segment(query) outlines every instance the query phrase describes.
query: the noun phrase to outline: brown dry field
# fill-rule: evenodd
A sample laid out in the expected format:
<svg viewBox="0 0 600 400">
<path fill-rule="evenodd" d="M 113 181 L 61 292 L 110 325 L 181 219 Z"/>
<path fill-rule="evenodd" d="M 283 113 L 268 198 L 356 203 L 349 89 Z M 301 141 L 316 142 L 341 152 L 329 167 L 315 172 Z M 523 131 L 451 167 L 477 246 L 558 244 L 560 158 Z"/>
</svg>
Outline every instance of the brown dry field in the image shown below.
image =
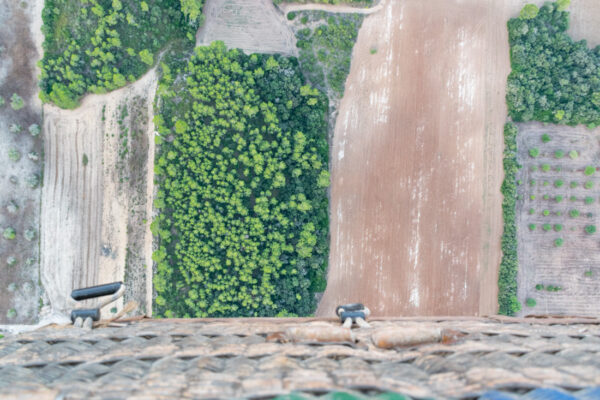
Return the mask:
<svg viewBox="0 0 600 400">
<path fill-rule="evenodd" d="M 332 144 L 331 247 L 328 286 L 318 310 L 317 315 L 331 315 L 337 304 L 360 301 L 368 305 L 376 316 L 421 315 L 482 315 L 497 313 L 497 274 L 501 256 L 500 243 L 502 224 L 500 187 L 502 179 L 503 125 L 506 119 L 505 86 L 510 67 L 506 21 L 517 14 L 526 2 L 521 0 L 409 0 L 399 1 L 387 0 L 382 11 L 366 18 L 358 38 Z M 598 44 L 600 5 L 592 0 L 572 0 L 572 34 L 590 37 L 589 44 Z M 377 54 L 370 55 L 370 48 L 377 48 Z"/>
</svg>

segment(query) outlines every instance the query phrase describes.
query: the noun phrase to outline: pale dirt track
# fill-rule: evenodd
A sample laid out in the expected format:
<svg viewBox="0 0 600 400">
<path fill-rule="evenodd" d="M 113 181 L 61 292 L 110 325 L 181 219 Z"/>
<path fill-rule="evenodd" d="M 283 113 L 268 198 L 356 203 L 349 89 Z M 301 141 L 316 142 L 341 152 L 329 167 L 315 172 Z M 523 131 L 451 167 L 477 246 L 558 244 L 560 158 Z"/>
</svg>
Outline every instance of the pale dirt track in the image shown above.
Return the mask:
<svg viewBox="0 0 600 400">
<path fill-rule="evenodd" d="M 125 275 L 126 252 L 131 250 L 128 236 L 135 235 L 139 239 L 137 245 L 144 249 L 146 265 L 151 265 L 151 236 L 147 225 L 138 222 L 140 209 L 151 214 L 152 179 L 135 188 L 130 188 L 120 180 L 129 174 L 124 158 L 118 154 L 122 150 L 119 135 L 122 130 L 118 123 L 121 114 L 120 107 L 125 104 L 132 109 L 134 98 L 149 98 L 149 103 L 143 103 L 147 110 L 146 118 L 152 118 L 152 101 L 156 86 L 156 74 L 154 69 L 134 84 L 108 94 L 87 96 L 77 110 L 62 110 L 50 105 L 44 105 L 45 167 L 41 220 L 41 278 L 54 312 L 66 312 L 70 307 L 68 297 L 72 289 L 123 280 Z M 149 142 L 153 142 L 153 125 L 146 120 L 143 135 L 148 135 Z M 138 282 L 125 282 L 140 285 L 145 293 L 150 276 Z M 147 169 L 153 170 L 153 155 L 149 154 Z M 142 307 L 151 311 L 151 299 L 147 298 Z M 82 161 L 84 153 L 89 157 L 88 165 L 84 166 Z M 141 173 L 147 180 L 145 168 Z M 138 217 L 131 214 L 138 210 Z M 118 307 L 123 306 L 120 299 Z M 152 268 L 147 268 L 149 275 Z"/>
<path fill-rule="evenodd" d="M 500 241 L 502 226 L 500 186 L 502 179 L 503 125 L 506 119 L 505 86 L 510 67 L 506 21 L 517 14 L 526 2 L 521 0 L 479 0 L 391 1 L 383 2 L 383 10 L 366 18 L 355 46 L 353 62 L 336 126 L 332 148 L 331 237 L 330 269 L 327 289 L 316 314 L 331 315 L 337 304 L 360 301 L 368 305 L 376 315 L 479 315 L 497 313 L 497 272 L 501 256 Z M 572 26 L 600 8 L 586 0 L 573 0 Z M 371 48 L 379 49 L 375 55 L 368 54 Z M 599 29 L 589 22 L 586 29 Z"/>
<path fill-rule="evenodd" d="M 363 8 L 341 5 L 315 4 L 303 4 L 283 3 L 278 6 L 284 14 L 294 11 L 323 11 L 335 13 L 348 13 L 369 15 L 377 12 L 383 9 L 383 3 L 380 3 L 372 7 Z"/>
</svg>

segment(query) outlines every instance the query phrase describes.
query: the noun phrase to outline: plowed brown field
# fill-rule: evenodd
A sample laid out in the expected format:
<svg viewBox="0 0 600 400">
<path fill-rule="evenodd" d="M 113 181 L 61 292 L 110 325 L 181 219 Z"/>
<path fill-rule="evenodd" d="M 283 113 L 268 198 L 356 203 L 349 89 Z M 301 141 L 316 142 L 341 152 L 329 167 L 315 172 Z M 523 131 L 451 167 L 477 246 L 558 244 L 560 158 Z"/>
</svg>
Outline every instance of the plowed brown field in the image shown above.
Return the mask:
<svg viewBox="0 0 600 400">
<path fill-rule="evenodd" d="M 510 70 L 506 21 L 517 14 L 526 2 L 521 0 L 387 0 L 380 11 L 366 18 L 359 35 L 334 135 L 332 153 L 331 221 L 331 247 L 328 286 L 318 310 L 318 315 L 331 315 L 337 304 L 358 301 L 364 302 L 378 315 L 477 315 L 497 312 L 497 273 L 500 260 L 502 155 L 503 145 L 502 128 L 506 118 L 505 92 L 506 78 Z M 593 24 L 599 6 L 585 0 L 572 3 L 572 25 L 582 23 L 572 34 L 583 36 L 591 29 L 599 30 Z"/>
</svg>

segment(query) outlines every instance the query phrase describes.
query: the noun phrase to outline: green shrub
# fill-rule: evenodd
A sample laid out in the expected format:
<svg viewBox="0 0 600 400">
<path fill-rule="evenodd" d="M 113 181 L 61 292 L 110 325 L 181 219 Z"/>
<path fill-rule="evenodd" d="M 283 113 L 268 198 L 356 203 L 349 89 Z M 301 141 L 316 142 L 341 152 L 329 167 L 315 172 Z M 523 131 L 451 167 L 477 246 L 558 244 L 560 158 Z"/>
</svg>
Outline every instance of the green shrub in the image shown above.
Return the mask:
<svg viewBox="0 0 600 400">
<path fill-rule="evenodd" d="M 596 168 L 592 166 L 586 166 L 584 171 L 585 175 L 590 176 L 594 174 L 596 170 Z"/>
<path fill-rule="evenodd" d="M 16 265 L 17 261 L 17 259 L 13 256 L 9 256 L 7 259 L 7 265 L 10 267 L 12 267 Z"/>
<path fill-rule="evenodd" d="M 85 166 L 87 166 L 89 161 L 87 154 L 84 153 L 82 159 L 82 164 Z"/>
<path fill-rule="evenodd" d="M 575 150 L 571 150 L 569 153 L 569 157 L 574 160 L 575 159 L 577 159 L 579 155 L 577 151 Z"/>
<path fill-rule="evenodd" d="M 529 150 L 529 153 L 530 157 L 535 158 L 537 158 L 539 155 L 539 149 L 535 148 L 533 148 Z"/>
<path fill-rule="evenodd" d="M 370 54 L 372 54 L 372 55 L 377 53 L 378 49 L 377 51 L 377 48 L 373 47 L 370 49 Z"/>
<path fill-rule="evenodd" d="M 542 290 L 544 289 L 544 285 L 542 284 L 538 284 L 535 286 L 536 290 Z"/>
<path fill-rule="evenodd" d="M 592 277 L 593 275 L 593 271 L 591 270 L 586 271 L 584 274 L 586 277 Z"/>
<path fill-rule="evenodd" d="M 21 154 L 17 149 L 11 148 L 10 150 L 9 148 L 8 155 L 9 159 L 14 162 L 18 162 L 21 158 Z"/>
<path fill-rule="evenodd" d="M 536 165 L 532 165 L 530 169 L 531 169 L 532 172 L 536 172 L 538 169 L 538 168 Z"/>
<path fill-rule="evenodd" d="M 35 124 L 31 124 L 28 129 L 31 135 L 35 137 L 39 135 L 41 132 L 39 125 Z"/>
<path fill-rule="evenodd" d="M 559 188 L 563 186 L 564 185 L 564 181 L 560 179 L 554 182 L 554 186 L 557 188 Z"/>
<path fill-rule="evenodd" d="M 543 181 L 542 187 L 543 186 L 548 186 L 549 185 L 549 181 Z"/>
<path fill-rule="evenodd" d="M 568 199 L 571 201 L 577 201 L 577 197 L 576 196 L 572 196 Z"/>
<path fill-rule="evenodd" d="M 555 197 L 555 201 L 558 203 L 562 202 L 563 198 L 563 196 L 562 195 L 558 195 Z"/>
<path fill-rule="evenodd" d="M 11 108 L 14 110 L 18 110 L 22 109 L 25 105 L 25 104 L 23 100 L 18 94 L 14 93 L 13 92 L 11 99 Z"/>
<path fill-rule="evenodd" d="M 549 200 L 550 196 L 547 194 L 546 193 L 543 197 L 544 200 Z"/>
<path fill-rule="evenodd" d="M 562 231 L 563 227 L 564 226 L 560 224 L 556 224 L 554 225 L 554 229 L 557 233 L 558 232 Z"/>
<path fill-rule="evenodd" d="M 556 216 L 561 216 L 562 214 L 562 212 L 560 211 L 556 211 L 555 215 L 556 213 Z"/>
<path fill-rule="evenodd" d="M 535 200 L 536 198 L 536 196 L 534 195 L 530 195 L 530 200 Z"/>
<path fill-rule="evenodd" d="M 529 20 L 534 18 L 538 15 L 539 11 L 538 7 L 536 5 L 532 4 L 528 4 L 523 7 L 523 8 L 520 13 L 519 18 L 523 20 Z"/>
<path fill-rule="evenodd" d="M 531 181 L 530 179 L 530 186 L 535 186 L 536 182 L 536 181 L 532 179 Z"/>
<path fill-rule="evenodd" d="M 530 231 L 534 231 L 536 228 L 536 224 L 531 223 L 531 224 L 528 225 L 528 226 L 530 230 Z"/>
<path fill-rule="evenodd" d="M 550 211 L 546 209 L 547 210 L 543 210 L 543 212 L 542 212 L 544 216 L 548 216 L 550 215 Z"/>
<path fill-rule="evenodd" d="M 594 203 L 594 199 L 595 198 L 589 196 L 585 197 L 585 204 L 589 205 L 590 204 Z"/>
<path fill-rule="evenodd" d="M 584 185 L 585 188 L 588 189 L 592 189 L 594 187 L 594 183 L 591 181 L 586 181 Z"/>
<path fill-rule="evenodd" d="M 576 188 L 578 186 L 578 182 L 574 181 L 571 181 L 570 186 L 572 188 Z"/>
<path fill-rule="evenodd" d="M 543 224 L 542 229 L 547 232 L 551 230 L 552 229 L 552 225 L 547 223 L 545 224 Z"/>
<path fill-rule="evenodd" d="M 564 151 L 562 150 L 556 150 L 554 154 L 556 158 L 560 159 L 560 158 L 564 157 Z"/>
<path fill-rule="evenodd" d="M 562 170 L 561 166 L 556 166 L 555 169 L 556 172 L 560 172 Z"/>
<path fill-rule="evenodd" d="M 21 125 L 14 123 L 10 125 L 9 130 L 11 133 L 15 134 L 19 134 L 22 130 L 22 129 Z"/>
<path fill-rule="evenodd" d="M 541 167 L 542 171 L 545 172 L 549 172 L 551 170 L 551 166 L 548 164 L 543 164 Z"/>
<path fill-rule="evenodd" d="M 555 247 L 560 247 L 564 244 L 564 240 L 561 238 L 557 238 L 554 242 Z"/>
<path fill-rule="evenodd" d="M 8 240 L 12 240 L 15 239 L 16 235 L 16 232 L 14 228 L 10 227 L 7 228 L 6 227 L 3 233 L 3 237 Z"/>
<path fill-rule="evenodd" d="M 40 177 L 36 174 L 32 174 L 27 177 L 26 182 L 27 186 L 33 189 L 38 187 L 38 186 L 40 182 Z"/>
<path fill-rule="evenodd" d="M 24 233 L 24 237 L 27 241 L 31 241 L 35 238 L 36 232 L 34 229 L 27 229 Z"/>
<path fill-rule="evenodd" d="M 16 310 L 13 308 L 12 308 L 8 310 L 6 315 L 8 319 L 12 319 L 16 318 L 17 314 Z"/>
<path fill-rule="evenodd" d="M 535 305 L 537 304 L 535 299 L 531 298 L 527 298 L 526 301 L 526 306 L 530 308 L 537 306 Z"/>
<path fill-rule="evenodd" d="M 580 212 L 578 210 L 574 209 L 570 210 L 569 213 L 570 217 L 575 218 L 580 216 Z"/>
<path fill-rule="evenodd" d="M 596 228 L 595 225 L 587 225 L 585 228 L 585 232 L 590 235 L 595 233 L 596 232 Z"/>
<path fill-rule="evenodd" d="M 541 137 L 542 142 L 544 143 L 548 143 L 551 139 L 551 137 L 547 134 L 546 133 L 541 136 Z"/>
<path fill-rule="evenodd" d="M 17 204 L 14 200 L 11 200 L 7 205 L 6 207 L 8 212 L 11 214 L 15 214 L 18 210 L 19 208 Z"/>
<path fill-rule="evenodd" d="M 290 20 L 290 21 L 295 19 L 297 14 L 295 14 L 297 13 L 292 11 L 287 14 L 287 19 Z"/>
<path fill-rule="evenodd" d="M 308 18 L 307 16 L 303 16 L 300 21 L 301 21 L 302 24 L 307 24 L 308 22 Z"/>
<path fill-rule="evenodd" d="M 535 209 L 531 208 L 529 210 L 529 214 L 531 215 L 535 214 Z"/>
</svg>

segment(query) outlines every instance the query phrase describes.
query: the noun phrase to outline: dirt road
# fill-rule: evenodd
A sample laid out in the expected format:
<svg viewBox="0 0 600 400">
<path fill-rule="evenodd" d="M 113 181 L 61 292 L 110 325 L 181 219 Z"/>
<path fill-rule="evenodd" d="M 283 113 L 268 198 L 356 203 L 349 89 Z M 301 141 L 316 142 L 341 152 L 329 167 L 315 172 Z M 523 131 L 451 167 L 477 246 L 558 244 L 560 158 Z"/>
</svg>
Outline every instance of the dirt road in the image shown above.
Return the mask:
<svg viewBox="0 0 600 400">
<path fill-rule="evenodd" d="M 315 4 L 303 4 L 283 3 L 278 6 L 284 14 L 294 11 L 305 11 L 309 10 L 330 12 L 335 13 L 351 13 L 368 15 L 380 11 L 383 7 L 383 3 L 380 3 L 372 7 L 363 8 L 341 5 Z"/>
</svg>

